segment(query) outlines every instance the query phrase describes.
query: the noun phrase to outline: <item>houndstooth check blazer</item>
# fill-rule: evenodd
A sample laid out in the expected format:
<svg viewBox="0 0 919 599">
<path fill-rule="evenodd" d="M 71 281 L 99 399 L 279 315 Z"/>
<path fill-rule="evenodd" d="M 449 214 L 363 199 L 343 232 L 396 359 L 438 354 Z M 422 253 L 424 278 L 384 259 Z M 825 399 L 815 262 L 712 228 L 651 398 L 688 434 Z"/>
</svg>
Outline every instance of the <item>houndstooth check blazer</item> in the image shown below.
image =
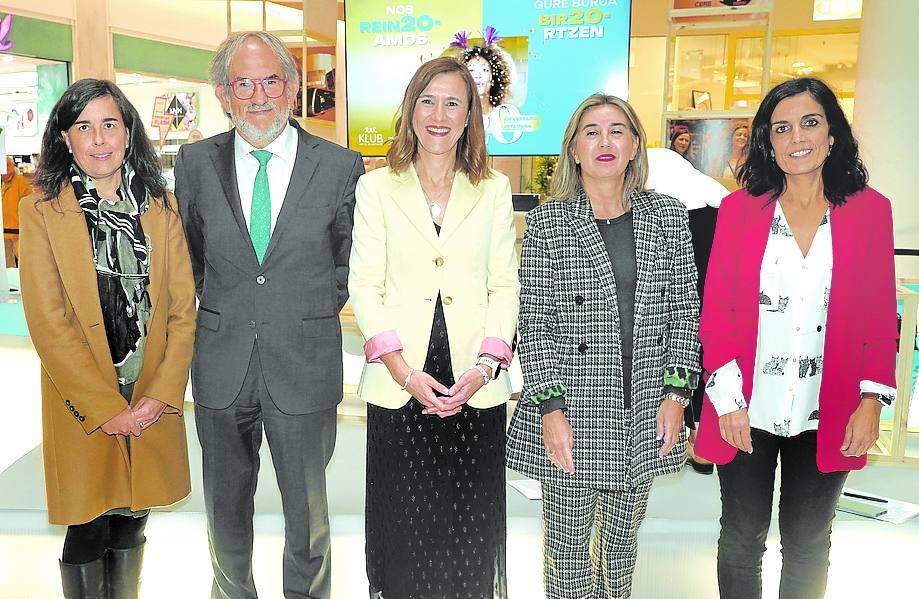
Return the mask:
<svg viewBox="0 0 919 599">
<path fill-rule="evenodd" d="M 656 417 L 662 398 L 665 368 L 679 368 L 698 374 L 699 364 L 697 277 L 685 207 L 672 197 L 652 192 L 636 192 L 631 195 L 638 275 L 635 301 L 631 408 L 625 408 L 622 385 L 619 318 L 614 277 L 607 250 L 596 225 L 587 195 L 582 191 L 568 202 L 552 201 L 533 209 L 528 215 L 521 262 L 520 343 L 518 349 L 524 380 L 523 394 L 510 423 L 507 440 L 507 466 L 521 473 L 551 485 L 617 490 L 635 487 L 660 475 L 678 471 L 684 460 L 685 433 L 681 433 L 679 444 L 664 458 L 657 456 L 661 445 L 656 436 Z M 543 443 L 541 415 L 538 406 L 527 398 L 564 387 L 568 418 L 573 430 L 574 475 L 562 473 L 547 460 Z"/>
</svg>

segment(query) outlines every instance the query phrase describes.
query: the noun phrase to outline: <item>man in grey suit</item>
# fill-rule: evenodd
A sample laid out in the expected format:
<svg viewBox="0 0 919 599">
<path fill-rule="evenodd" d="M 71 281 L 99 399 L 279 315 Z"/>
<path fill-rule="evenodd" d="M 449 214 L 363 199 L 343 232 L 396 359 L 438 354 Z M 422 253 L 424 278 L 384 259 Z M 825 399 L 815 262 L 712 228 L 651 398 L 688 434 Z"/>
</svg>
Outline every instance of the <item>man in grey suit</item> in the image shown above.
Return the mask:
<svg viewBox="0 0 919 599">
<path fill-rule="evenodd" d="M 338 315 L 346 300 L 355 184 L 364 169 L 359 155 L 304 132 L 290 118 L 300 84 L 294 60 L 280 39 L 264 32 L 234 33 L 217 48 L 210 73 L 217 97 L 236 129 L 181 148 L 175 168 L 177 195 L 189 245 L 200 303 L 192 376 L 197 429 L 203 455 L 203 480 L 214 578 L 211 597 L 252 598 L 257 596 L 252 573 L 254 495 L 259 470 L 259 452 L 264 427 L 276 472 L 285 518 L 283 585 L 285 598 L 330 598 L 330 541 L 325 472 L 336 438 L 336 407 L 342 397 L 341 334 Z"/>
</svg>

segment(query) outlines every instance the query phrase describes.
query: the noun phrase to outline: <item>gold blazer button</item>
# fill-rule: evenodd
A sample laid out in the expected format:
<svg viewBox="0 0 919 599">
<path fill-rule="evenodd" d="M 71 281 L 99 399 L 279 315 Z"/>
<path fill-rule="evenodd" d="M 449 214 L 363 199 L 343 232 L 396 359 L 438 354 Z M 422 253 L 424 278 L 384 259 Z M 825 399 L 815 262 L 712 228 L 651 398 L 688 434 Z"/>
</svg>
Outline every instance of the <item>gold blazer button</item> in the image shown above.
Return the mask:
<svg viewBox="0 0 919 599">
<path fill-rule="evenodd" d="M 437 257 L 434 261 L 435 265 L 438 267 L 439 267 L 443 266 L 444 262 L 444 261 L 443 257 Z"/>
<path fill-rule="evenodd" d="M 442 301 L 444 305 L 451 305 L 453 300 L 451 296 L 445 296 Z"/>
</svg>

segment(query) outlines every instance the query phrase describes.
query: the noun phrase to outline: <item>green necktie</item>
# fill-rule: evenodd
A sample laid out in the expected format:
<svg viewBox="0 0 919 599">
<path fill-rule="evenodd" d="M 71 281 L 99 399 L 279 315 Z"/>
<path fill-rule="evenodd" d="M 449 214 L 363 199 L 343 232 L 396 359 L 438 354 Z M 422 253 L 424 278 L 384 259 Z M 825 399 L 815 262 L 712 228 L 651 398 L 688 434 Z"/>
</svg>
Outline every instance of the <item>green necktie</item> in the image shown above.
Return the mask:
<svg viewBox="0 0 919 599">
<path fill-rule="evenodd" d="M 267 164 L 273 154 L 266 150 L 254 150 L 250 153 L 259 161 L 259 168 L 255 178 L 250 213 L 250 235 L 259 263 L 261 264 L 271 236 L 271 224 L 270 220 L 271 208 L 270 192 L 267 171 Z"/>
</svg>

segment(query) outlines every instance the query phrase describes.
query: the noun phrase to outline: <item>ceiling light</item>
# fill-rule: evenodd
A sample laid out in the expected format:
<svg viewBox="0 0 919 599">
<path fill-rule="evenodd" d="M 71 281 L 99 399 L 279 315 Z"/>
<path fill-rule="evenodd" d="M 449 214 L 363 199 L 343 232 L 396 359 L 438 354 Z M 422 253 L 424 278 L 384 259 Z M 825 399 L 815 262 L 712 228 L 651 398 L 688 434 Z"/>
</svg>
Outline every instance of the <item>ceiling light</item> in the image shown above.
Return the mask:
<svg viewBox="0 0 919 599">
<path fill-rule="evenodd" d="M 792 68 L 801 68 L 806 66 L 806 63 L 802 61 L 798 61 L 791 64 Z"/>
</svg>

